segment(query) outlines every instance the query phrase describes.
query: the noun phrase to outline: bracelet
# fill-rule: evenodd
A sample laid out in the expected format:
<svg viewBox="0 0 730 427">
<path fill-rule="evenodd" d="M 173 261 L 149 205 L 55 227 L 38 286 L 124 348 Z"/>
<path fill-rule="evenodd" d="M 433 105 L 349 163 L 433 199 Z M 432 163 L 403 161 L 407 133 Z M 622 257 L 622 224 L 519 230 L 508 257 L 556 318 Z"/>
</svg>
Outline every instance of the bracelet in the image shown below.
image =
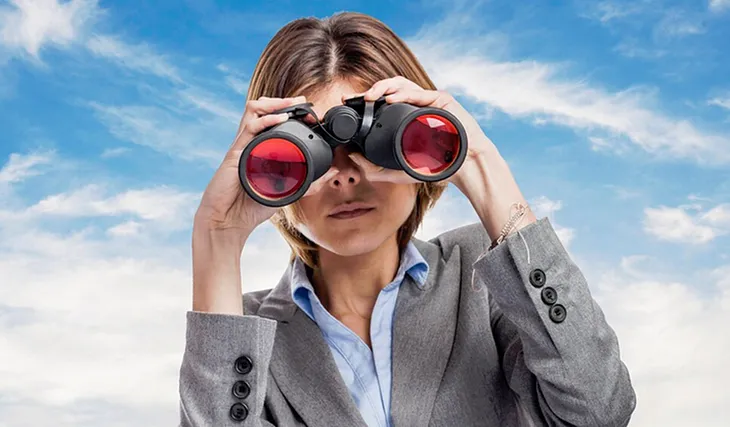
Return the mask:
<svg viewBox="0 0 730 427">
<path fill-rule="evenodd" d="M 521 203 L 517 202 L 510 207 L 510 211 L 515 207 L 517 208 L 517 212 L 511 216 L 507 223 L 503 227 L 501 231 L 499 236 L 494 240 L 489 248 L 491 250 L 498 245 L 503 242 L 505 238 L 509 235 L 512 230 L 519 222 L 524 216 L 529 208 Z"/>
</svg>

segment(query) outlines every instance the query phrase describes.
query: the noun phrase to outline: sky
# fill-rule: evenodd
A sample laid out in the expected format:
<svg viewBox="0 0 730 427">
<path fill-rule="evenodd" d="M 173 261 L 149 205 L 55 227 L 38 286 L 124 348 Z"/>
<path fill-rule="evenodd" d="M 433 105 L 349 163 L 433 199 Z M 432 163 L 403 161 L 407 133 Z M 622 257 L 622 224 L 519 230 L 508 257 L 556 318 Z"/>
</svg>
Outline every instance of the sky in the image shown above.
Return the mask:
<svg viewBox="0 0 730 427">
<path fill-rule="evenodd" d="M 79 0 L 0 0 L 0 389 L 0 427 L 91 426 L 174 425 L 178 419 L 178 373 L 184 347 L 185 313 L 191 306 L 190 224 L 202 192 L 233 138 L 244 107 L 248 81 L 261 51 L 277 30 L 291 20 L 306 16 L 326 17 L 343 10 L 363 12 L 382 20 L 410 45 L 439 88 L 449 91 L 472 113 L 506 159 L 520 187 L 539 217 L 549 217 L 619 338 L 621 357 L 628 366 L 639 400 L 630 426 L 724 426 L 730 418 L 729 367 L 730 349 L 730 157 L 730 0 L 689 1 L 633 0 L 543 2 L 415 0 L 400 1 L 256 2 L 197 0 L 138 2 Z M 272 288 L 288 262 L 288 246 L 269 223 L 255 230 L 242 255 L 244 291 Z M 452 228 L 478 221 L 467 199 L 452 186 L 426 218 L 416 237 L 428 239 Z"/>
</svg>

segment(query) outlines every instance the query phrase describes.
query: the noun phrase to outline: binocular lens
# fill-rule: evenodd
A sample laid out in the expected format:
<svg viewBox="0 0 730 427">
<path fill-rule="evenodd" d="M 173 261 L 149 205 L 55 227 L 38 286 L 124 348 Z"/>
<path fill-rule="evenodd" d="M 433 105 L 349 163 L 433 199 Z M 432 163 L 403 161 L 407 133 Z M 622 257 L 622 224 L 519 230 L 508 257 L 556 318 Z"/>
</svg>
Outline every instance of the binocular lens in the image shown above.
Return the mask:
<svg viewBox="0 0 730 427">
<path fill-rule="evenodd" d="M 294 193 L 304 184 L 307 174 L 307 167 L 305 157 L 299 147 L 286 139 L 278 138 L 273 138 L 261 142 L 253 148 L 246 162 L 246 177 L 250 185 L 260 196 L 271 199 L 280 199 Z"/>
<path fill-rule="evenodd" d="M 436 175 L 451 166 L 458 156 L 461 145 L 459 134 L 455 125 L 445 118 L 434 114 L 425 114 L 417 117 L 407 124 L 402 134 L 401 144 L 403 156 L 409 167 L 423 175 Z"/>
</svg>

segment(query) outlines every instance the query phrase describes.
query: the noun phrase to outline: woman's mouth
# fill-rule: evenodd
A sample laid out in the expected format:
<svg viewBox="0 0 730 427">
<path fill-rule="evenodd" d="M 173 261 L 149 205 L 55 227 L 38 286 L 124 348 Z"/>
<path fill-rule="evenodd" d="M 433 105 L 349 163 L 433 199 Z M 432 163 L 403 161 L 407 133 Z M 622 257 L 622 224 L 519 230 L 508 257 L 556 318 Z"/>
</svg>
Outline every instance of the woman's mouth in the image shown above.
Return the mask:
<svg viewBox="0 0 730 427">
<path fill-rule="evenodd" d="M 360 208 L 358 209 L 343 211 L 329 216 L 335 219 L 350 219 L 362 216 L 374 210 L 374 208 Z"/>
</svg>

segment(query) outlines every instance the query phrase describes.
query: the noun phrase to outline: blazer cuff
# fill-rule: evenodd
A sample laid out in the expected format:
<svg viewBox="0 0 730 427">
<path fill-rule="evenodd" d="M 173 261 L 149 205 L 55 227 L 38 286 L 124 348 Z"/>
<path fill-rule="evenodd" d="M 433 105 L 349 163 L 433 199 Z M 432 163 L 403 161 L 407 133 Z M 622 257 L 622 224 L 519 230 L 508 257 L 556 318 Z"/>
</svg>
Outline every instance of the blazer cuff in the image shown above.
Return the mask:
<svg viewBox="0 0 730 427">
<path fill-rule="evenodd" d="M 235 315 L 187 311 L 186 344 L 180 374 L 181 411 L 192 425 L 214 425 L 218 426 L 239 425 L 239 421 L 249 422 L 260 418 L 267 386 L 269 366 L 274 343 L 277 324 L 275 320 L 253 315 Z"/>
<path fill-rule="evenodd" d="M 594 322 L 593 318 L 585 319 L 586 313 L 592 313 L 593 302 L 582 274 L 573 262 L 548 219 L 542 218 L 509 235 L 501 244 L 483 254 L 473 265 L 476 273 L 504 314 L 517 325 L 521 332 L 539 341 L 548 334 L 554 341 L 548 344 L 556 350 L 571 348 L 568 342 L 558 343 L 571 337 L 584 336 L 580 329 Z M 546 348 L 544 341 L 540 347 Z"/>
</svg>

